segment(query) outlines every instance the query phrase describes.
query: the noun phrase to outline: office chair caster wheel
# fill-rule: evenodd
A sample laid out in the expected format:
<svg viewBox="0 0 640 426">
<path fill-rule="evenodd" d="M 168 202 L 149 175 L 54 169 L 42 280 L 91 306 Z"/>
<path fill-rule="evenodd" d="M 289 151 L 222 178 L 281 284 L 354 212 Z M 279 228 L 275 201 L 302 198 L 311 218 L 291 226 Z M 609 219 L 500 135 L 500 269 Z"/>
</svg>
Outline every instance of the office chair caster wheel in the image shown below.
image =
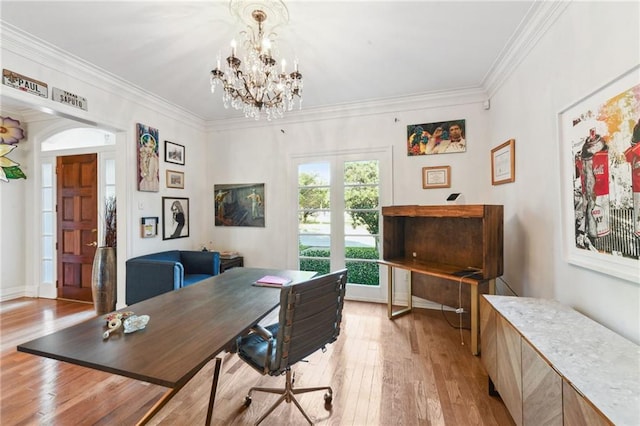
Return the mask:
<svg viewBox="0 0 640 426">
<path fill-rule="evenodd" d="M 251 397 L 247 396 L 245 398 L 244 405 L 245 407 L 249 407 L 250 406 L 252 401 Z"/>
</svg>

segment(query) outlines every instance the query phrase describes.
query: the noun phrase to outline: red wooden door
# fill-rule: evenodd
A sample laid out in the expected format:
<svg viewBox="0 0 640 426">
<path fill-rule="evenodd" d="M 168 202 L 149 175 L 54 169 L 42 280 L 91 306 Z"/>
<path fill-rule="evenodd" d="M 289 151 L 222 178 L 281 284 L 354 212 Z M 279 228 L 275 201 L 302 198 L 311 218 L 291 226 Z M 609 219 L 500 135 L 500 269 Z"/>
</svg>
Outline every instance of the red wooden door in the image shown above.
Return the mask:
<svg viewBox="0 0 640 426">
<path fill-rule="evenodd" d="M 97 245 L 97 154 L 63 156 L 57 158 L 57 244 L 57 296 L 61 298 L 92 302 L 91 282 L 92 265 Z"/>
</svg>

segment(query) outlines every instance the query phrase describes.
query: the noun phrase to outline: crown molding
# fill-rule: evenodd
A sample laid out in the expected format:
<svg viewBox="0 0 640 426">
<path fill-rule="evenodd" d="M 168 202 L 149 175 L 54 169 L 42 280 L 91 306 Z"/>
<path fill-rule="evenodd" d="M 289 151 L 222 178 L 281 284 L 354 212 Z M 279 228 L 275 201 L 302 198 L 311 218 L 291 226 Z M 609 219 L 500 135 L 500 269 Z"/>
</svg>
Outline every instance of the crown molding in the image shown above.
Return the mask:
<svg viewBox="0 0 640 426">
<path fill-rule="evenodd" d="M 506 45 L 486 75 L 481 84 L 490 99 L 495 93 L 504 84 L 511 74 L 528 54 L 570 3 L 569 1 L 535 1 L 512 37 Z"/>
<path fill-rule="evenodd" d="M 135 85 L 103 69 L 28 33 L 0 19 L 0 37 L 2 48 L 26 59 L 34 61 L 43 66 L 87 84 L 117 95 L 133 103 L 142 104 L 168 117 L 179 119 L 200 130 L 204 130 L 205 121 L 189 111 Z M 40 78 L 38 75 L 33 78 Z"/>
<path fill-rule="evenodd" d="M 249 120 L 243 117 L 228 119 L 214 120 L 207 122 L 207 130 L 213 132 L 241 129 L 278 126 L 288 124 L 305 123 L 348 118 L 426 110 L 425 109 L 477 103 L 481 103 L 487 100 L 487 93 L 481 87 L 470 87 L 450 90 L 444 90 L 398 97 L 380 99 L 361 102 L 349 103 L 291 111 L 283 118 L 270 121 L 258 120 Z"/>
</svg>

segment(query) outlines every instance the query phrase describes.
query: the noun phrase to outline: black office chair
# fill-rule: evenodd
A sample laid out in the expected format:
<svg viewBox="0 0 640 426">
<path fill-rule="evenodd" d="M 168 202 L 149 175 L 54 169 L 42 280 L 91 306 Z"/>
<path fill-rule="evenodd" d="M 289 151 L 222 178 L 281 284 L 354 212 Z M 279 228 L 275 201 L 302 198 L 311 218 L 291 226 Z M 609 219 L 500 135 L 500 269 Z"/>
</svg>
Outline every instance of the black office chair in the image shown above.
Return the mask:
<svg viewBox="0 0 640 426">
<path fill-rule="evenodd" d="M 281 288 L 279 322 L 266 327 L 257 326 L 252 329 L 252 334 L 237 339 L 237 352 L 241 359 L 246 362 L 262 374 L 275 376 L 286 373 L 285 388 L 270 388 L 254 387 L 250 389 L 245 399 L 245 406 L 251 405 L 251 395 L 253 391 L 281 394 L 280 398 L 261 416 L 256 425 L 260 423 L 283 401 L 289 403 L 293 401 L 309 423 L 314 424 L 300 405 L 294 395 L 302 393 L 325 390 L 325 406 L 331 406 L 333 392 L 330 386 L 294 389 L 291 369 L 292 365 L 336 340 L 340 331 L 341 318 L 348 271 L 344 269 L 300 283 Z"/>
</svg>

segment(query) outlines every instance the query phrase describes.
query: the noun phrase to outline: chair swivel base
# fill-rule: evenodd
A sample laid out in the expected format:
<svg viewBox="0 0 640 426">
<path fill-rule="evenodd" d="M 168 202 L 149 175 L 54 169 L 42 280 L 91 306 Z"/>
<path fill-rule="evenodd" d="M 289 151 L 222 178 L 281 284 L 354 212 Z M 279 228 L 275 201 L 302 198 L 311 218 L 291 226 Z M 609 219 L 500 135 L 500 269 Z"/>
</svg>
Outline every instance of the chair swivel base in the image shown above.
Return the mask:
<svg viewBox="0 0 640 426">
<path fill-rule="evenodd" d="M 286 381 L 285 388 L 274 388 L 254 387 L 250 389 L 245 399 L 244 405 L 248 407 L 251 403 L 251 393 L 255 391 L 260 392 L 272 393 L 282 395 L 278 399 L 258 420 L 254 425 L 259 425 L 272 411 L 284 401 L 288 403 L 293 402 L 309 423 L 309 424 L 313 424 L 313 422 L 303 409 L 297 400 L 294 395 L 304 393 L 324 390 L 328 391 L 324 394 L 325 406 L 331 406 L 332 400 L 332 388 L 328 386 L 320 387 L 304 388 L 294 389 L 293 386 L 294 379 L 292 379 L 292 373 L 290 369 L 286 369 Z"/>
</svg>

